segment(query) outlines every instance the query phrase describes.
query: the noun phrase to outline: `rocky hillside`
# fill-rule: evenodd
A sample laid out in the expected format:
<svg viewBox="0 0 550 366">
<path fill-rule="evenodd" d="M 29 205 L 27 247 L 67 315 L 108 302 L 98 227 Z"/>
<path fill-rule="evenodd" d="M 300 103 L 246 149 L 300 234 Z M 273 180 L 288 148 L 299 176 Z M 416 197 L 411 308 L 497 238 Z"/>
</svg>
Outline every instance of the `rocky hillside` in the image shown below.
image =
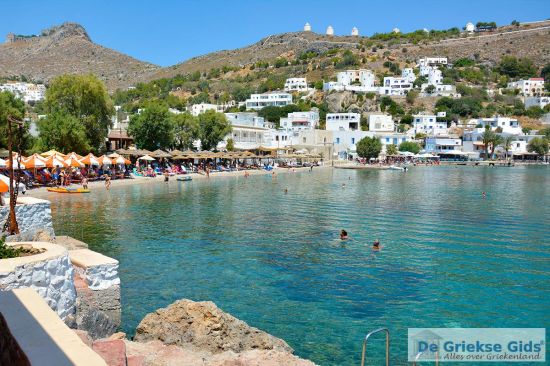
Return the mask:
<svg viewBox="0 0 550 366">
<path fill-rule="evenodd" d="M 11 42 L 0 44 L 0 76 L 6 77 L 23 75 L 34 80 L 48 81 L 54 77 L 66 73 L 75 74 L 92 73 L 104 80 L 110 90 L 131 85 L 136 81 L 158 69 L 155 65 L 140 61 L 118 52 L 93 43 L 83 27 L 74 23 L 66 23 L 43 31 L 40 36 L 27 38 Z"/>
</svg>

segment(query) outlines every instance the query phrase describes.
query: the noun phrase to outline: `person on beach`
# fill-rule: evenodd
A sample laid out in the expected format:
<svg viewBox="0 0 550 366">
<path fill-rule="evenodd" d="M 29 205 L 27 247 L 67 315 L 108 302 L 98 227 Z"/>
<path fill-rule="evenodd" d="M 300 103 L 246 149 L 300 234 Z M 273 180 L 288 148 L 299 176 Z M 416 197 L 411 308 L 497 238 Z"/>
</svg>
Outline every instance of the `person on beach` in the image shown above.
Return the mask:
<svg viewBox="0 0 550 366">
<path fill-rule="evenodd" d="M 340 235 L 340 239 L 343 240 L 347 240 L 349 238 L 348 235 L 347 231 L 345 230 L 341 230 Z"/>
<path fill-rule="evenodd" d="M 164 182 L 168 183 L 169 181 L 169 174 L 167 170 L 165 170 L 163 174 L 164 176 Z"/>
<path fill-rule="evenodd" d="M 372 250 L 376 251 L 380 250 L 380 243 L 378 239 L 376 239 L 373 244 L 372 249 Z"/>
<path fill-rule="evenodd" d="M 105 187 L 108 191 L 110 189 L 111 183 L 111 178 L 108 174 L 104 174 L 105 182 Z"/>
<path fill-rule="evenodd" d="M 85 176 L 84 175 L 81 181 L 81 182 L 83 189 L 88 189 L 88 178 Z"/>
<path fill-rule="evenodd" d="M 310 167 L 310 172 L 312 172 L 313 168 L 313 163 Z"/>
<path fill-rule="evenodd" d="M 205 170 L 207 178 L 209 178 L 210 170 L 211 169 L 207 166 L 206 165 Z"/>
</svg>

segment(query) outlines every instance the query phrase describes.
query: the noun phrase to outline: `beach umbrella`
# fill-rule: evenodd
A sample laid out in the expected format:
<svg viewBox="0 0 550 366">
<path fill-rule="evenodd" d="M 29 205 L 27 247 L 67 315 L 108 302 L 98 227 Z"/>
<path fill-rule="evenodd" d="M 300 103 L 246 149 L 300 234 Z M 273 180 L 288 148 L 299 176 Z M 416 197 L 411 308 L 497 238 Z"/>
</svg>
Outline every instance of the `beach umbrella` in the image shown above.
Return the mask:
<svg viewBox="0 0 550 366">
<path fill-rule="evenodd" d="M 139 157 L 138 160 L 148 161 L 152 161 L 156 160 L 156 159 L 148 155 L 146 155 Z"/>
<path fill-rule="evenodd" d="M 88 154 L 79 161 L 83 164 L 91 166 L 99 166 L 100 164 L 96 157 L 91 153 Z"/>
<path fill-rule="evenodd" d="M 45 160 L 47 159 L 45 159 L 36 153 L 25 159 L 24 163 L 26 169 L 37 169 L 46 167 Z"/>
<path fill-rule="evenodd" d="M 126 159 L 121 156 L 119 156 L 115 158 L 112 158 L 112 164 L 117 165 L 121 165 L 130 164 L 129 160 Z M 127 162 L 128 160 L 128 164 Z"/>
<path fill-rule="evenodd" d="M 56 155 L 64 157 L 65 155 L 53 149 L 46 152 L 40 154 L 41 156 L 46 158 L 50 157 L 54 155 Z"/>
<path fill-rule="evenodd" d="M 97 161 L 98 161 L 100 165 L 112 165 L 112 160 L 106 156 L 104 155 L 103 155 L 99 157 L 98 156 Z"/>
<path fill-rule="evenodd" d="M 121 157 L 120 156 L 122 155 L 120 155 L 115 152 L 113 153 L 112 153 L 106 156 L 109 158 L 114 159 Z"/>
<path fill-rule="evenodd" d="M 6 183 L 2 177 L 5 177 L 2 175 L 0 175 L 0 193 L 5 193 L 9 191 L 9 181 L 7 182 Z"/>
<path fill-rule="evenodd" d="M 84 167 L 84 164 L 80 162 L 80 160 L 75 157 L 72 157 L 72 156 L 64 160 L 64 163 L 69 167 Z"/>
<path fill-rule="evenodd" d="M 21 170 L 25 169 L 25 166 L 23 162 L 24 158 L 25 157 L 21 156 L 21 162 L 18 162 L 17 155 L 18 154 L 14 154 L 12 161 L 8 160 L 6 162 L 6 166 L 9 167 L 13 164 L 14 169 L 17 170 Z"/>
<path fill-rule="evenodd" d="M 173 159 L 174 160 L 186 160 L 190 158 L 189 156 L 177 155 L 178 156 L 174 156 Z"/>
<path fill-rule="evenodd" d="M 48 158 L 45 160 L 46 167 L 51 168 L 63 168 L 67 166 L 64 161 L 64 157 L 63 157 L 59 155 L 53 155 Z"/>
</svg>

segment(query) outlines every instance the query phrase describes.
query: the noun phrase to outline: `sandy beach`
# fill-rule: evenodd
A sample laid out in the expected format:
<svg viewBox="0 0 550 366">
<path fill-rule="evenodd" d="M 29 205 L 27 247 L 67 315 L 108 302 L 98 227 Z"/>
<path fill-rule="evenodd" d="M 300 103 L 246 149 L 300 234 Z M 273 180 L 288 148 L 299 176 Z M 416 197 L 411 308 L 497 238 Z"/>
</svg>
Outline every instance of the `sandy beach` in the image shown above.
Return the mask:
<svg viewBox="0 0 550 366">
<path fill-rule="evenodd" d="M 209 177 L 203 174 L 194 173 L 188 174 L 194 180 L 202 180 L 244 176 L 247 172 L 250 176 L 255 175 L 260 175 L 285 174 L 309 171 L 310 167 L 298 167 L 294 168 L 276 168 L 272 171 L 260 170 L 243 170 L 228 172 L 217 172 L 211 173 Z M 124 186 L 146 184 L 157 184 L 164 183 L 164 176 L 160 175 L 156 177 L 137 177 L 133 179 L 127 179 L 111 180 L 111 188 Z M 27 190 L 25 196 L 40 198 L 45 198 L 52 195 L 53 193 L 47 191 L 47 187 L 41 187 Z M 95 190 L 105 190 L 105 181 L 92 181 L 88 185 L 92 193 Z M 331 168 L 327 166 L 320 166 L 318 167 L 314 167 L 314 170 Z M 170 176 L 170 183 L 176 182 L 176 176 Z M 69 187 L 81 187 L 81 185 L 74 184 Z"/>
</svg>

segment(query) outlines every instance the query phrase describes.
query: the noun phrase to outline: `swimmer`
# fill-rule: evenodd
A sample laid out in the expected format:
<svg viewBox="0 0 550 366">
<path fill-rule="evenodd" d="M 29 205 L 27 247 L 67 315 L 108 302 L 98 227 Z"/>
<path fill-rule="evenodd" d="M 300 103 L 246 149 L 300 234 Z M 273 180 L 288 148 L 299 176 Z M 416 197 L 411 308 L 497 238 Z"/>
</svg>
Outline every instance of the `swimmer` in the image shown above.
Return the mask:
<svg viewBox="0 0 550 366">
<path fill-rule="evenodd" d="M 482 198 L 484 198 L 485 200 L 486 196 L 486 192 L 482 192 Z"/>
<path fill-rule="evenodd" d="M 288 192 L 288 188 L 285 188 L 284 191 L 285 194 L 289 193 Z"/>
<path fill-rule="evenodd" d="M 349 175 L 348 180 L 351 180 L 351 176 L 350 177 Z"/>
<path fill-rule="evenodd" d="M 380 243 L 378 239 L 376 239 L 373 244 L 373 245 L 372 249 L 375 250 L 380 250 Z"/>
<path fill-rule="evenodd" d="M 345 188 L 346 186 L 346 184 L 344 183 L 342 183 L 342 188 Z"/>
<path fill-rule="evenodd" d="M 347 231 L 345 230 L 341 230 L 340 237 L 341 240 L 347 240 L 349 238 L 348 235 Z"/>
</svg>

